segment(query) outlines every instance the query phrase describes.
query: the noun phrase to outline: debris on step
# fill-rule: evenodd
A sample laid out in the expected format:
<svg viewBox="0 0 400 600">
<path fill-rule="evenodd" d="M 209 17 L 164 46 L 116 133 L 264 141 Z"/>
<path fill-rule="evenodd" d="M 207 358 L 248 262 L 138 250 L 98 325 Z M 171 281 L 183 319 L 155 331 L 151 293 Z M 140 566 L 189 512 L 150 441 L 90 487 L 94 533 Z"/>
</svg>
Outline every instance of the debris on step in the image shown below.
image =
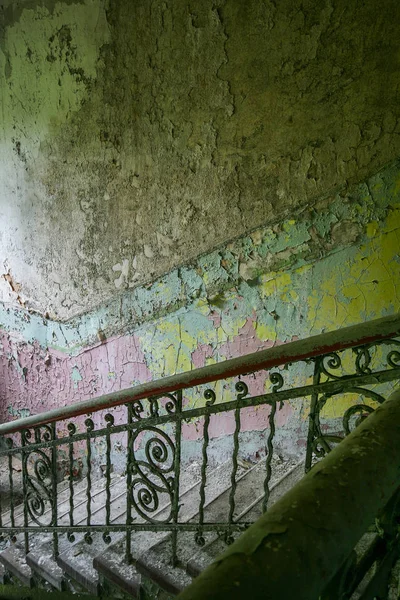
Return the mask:
<svg viewBox="0 0 400 600">
<path fill-rule="evenodd" d="M 31 568 L 27 565 L 24 549 L 16 544 L 12 544 L 9 548 L 0 553 L 0 561 L 11 575 L 15 577 L 27 587 L 33 587 L 33 574 Z"/>
<path fill-rule="evenodd" d="M 45 553 L 44 549 L 40 549 L 36 554 L 33 550 L 26 555 L 26 561 L 29 567 L 43 579 L 52 585 L 51 586 L 60 591 L 64 591 L 66 588 L 65 580 L 63 571 L 53 557 L 52 553 Z"/>
</svg>

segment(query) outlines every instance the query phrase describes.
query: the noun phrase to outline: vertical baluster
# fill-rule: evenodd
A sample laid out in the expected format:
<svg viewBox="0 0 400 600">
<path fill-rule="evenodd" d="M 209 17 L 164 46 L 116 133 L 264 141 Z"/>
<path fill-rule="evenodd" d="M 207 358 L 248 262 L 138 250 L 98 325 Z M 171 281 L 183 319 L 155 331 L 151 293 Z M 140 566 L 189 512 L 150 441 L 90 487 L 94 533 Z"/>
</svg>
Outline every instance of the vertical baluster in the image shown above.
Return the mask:
<svg viewBox="0 0 400 600">
<path fill-rule="evenodd" d="M 21 434 L 22 461 L 22 474 L 23 496 L 23 507 L 24 527 L 28 527 L 28 520 L 27 497 L 27 487 L 26 483 L 28 475 L 27 472 L 27 466 L 28 454 L 25 449 L 26 442 L 30 435 L 30 431 L 22 431 Z M 24 547 L 26 555 L 29 551 L 29 535 L 26 531 L 24 534 Z"/>
<path fill-rule="evenodd" d="M 181 462 L 181 445 L 182 423 L 182 392 L 181 390 L 176 393 L 176 404 L 175 411 L 178 418 L 177 419 L 175 427 L 175 445 L 174 468 L 174 489 L 172 509 L 172 516 L 174 524 L 178 524 L 179 508 L 180 474 Z M 178 531 L 175 529 L 172 533 L 172 564 L 175 568 L 178 562 L 177 551 Z"/>
<path fill-rule="evenodd" d="M 88 418 L 84 421 L 87 429 L 86 442 L 87 470 L 86 478 L 87 482 L 86 494 L 87 500 L 86 506 L 87 510 L 87 526 L 90 527 L 91 525 L 91 504 L 92 500 L 91 493 L 92 482 L 91 475 L 92 468 L 91 459 L 91 435 L 90 435 L 94 428 L 94 424 L 92 420 Z M 89 530 L 84 537 L 85 541 L 89 544 L 91 544 L 93 540 Z"/>
<path fill-rule="evenodd" d="M 275 433 L 275 423 L 276 403 L 274 400 L 271 405 L 271 410 L 268 418 L 269 422 L 270 432 L 267 440 L 266 457 L 266 476 L 264 482 L 264 496 L 263 500 L 262 509 L 263 513 L 266 512 L 270 493 L 269 484 L 272 472 L 271 465 L 273 454 L 273 440 Z"/>
<path fill-rule="evenodd" d="M 2 509 L 2 505 L 1 492 L 0 495 L 0 528 L 2 528 L 3 524 Z"/>
<path fill-rule="evenodd" d="M 127 479 L 126 483 L 127 487 L 126 522 L 126 544 L 125 559 L 128 564 L 132 563 L 131 542 L 131 531 L 129 528 L 132 522 L 132 506 L 131 502 L 132 486 L 132 469 L 134 457 L 133 456 L 133 450 L 132 446 L 133 440 L 133 432 L 130 427 L 127 432 L 127 464 L 126 475 Z M 132 404 L 127 404 L 127 420 L 128 426 L 131 426 L 133 422 L 133 408 Z"/>
<path fill-rule="evenodd" d="M 243 397 L 247 395 L 248 391 L 246 384 L 242 382 L 238 382 L 235 387 L 236 391 L 238 392 L 237 397 L 237 402 L 238 404 L 235 410 L 235 429 L 233 439 L 234 445 L 232 457 L 231 487 L 229 498 L 229 508 L 228 523 L 232 525 L 235 509 L 235 496 L 237 484 L 236 479 L 238 463 L 237 461 L 239 449 L 239 436 L 241 424 L 239 402 Z M 225 537 L 226 543 L 232 543 L 233 540 L 230 531 L 228 530 Z"/>
<path fill-rule="evenodd" d="M 74 456 L 73 437 L 76 432 L 76 427 L 73 423 L 69 423 L 67 427 L 68 428 L 70 440 L 69 441 L 69 523 L 71 530 L 67 533 L 67 537 L 70 542 L 75 542 L 75 537 L 72 533 L 72 529 L 74 525 L 74 481 L 73 477 L 74 465 Z"/>
<path fill-rule="evenodd" d="M 114 423 L 114 417 L 110 414 L 105 414 L 105 420 L 107 424 L 106 437 L 106 504 L 106 526 L 108 527 L 110 524 L 111 490 L 111 439 L 110 435 L 111 429 Z M 111 539 L 108 532 L 106 530 L 103 535 L 103 539 L 106 543 L 110 543 Z"/>
<path fill-rule="evenodd" d="M 311 397 L 311 401 L 309 417 L 309 427 L 308 432 L 306 453 L 305 468 L 306 473 L 311 469 L 313 450 L 313 445 L 315 434 L 315 422 L 316 414 L 318 403 L 318 393 L 314 392 Z M 313 385 L 319 385 L 321 377 L 321 372 L 320 365 L 322 361 L 323 357 L 318 357 L 315 361 L 314 373 L 313 378 Z"/>
<path fill-rule="evenodd" d="M 58 496 L 57 473 L 57 452 L 56 439 L 57 435 L 56 428 L 56 423 L 51 424 L 51 436 L 53 443 L 51 448 L 52 462 L 52 491 L 53 495 L 52 518 L 53 526 L 57 528 L 58 522 L 58 501 L 57 494 Z M 58 535 L 57 531 L 53 531 L 53 555 L 56 560 L 59 553 L 58 542 Z"/>
<path fill-rule="evenodd" d="M 10 502 L 10 513 L 11 527 L 14 528 L 15 526 L 15 517 L 14 512 L 15 508 L 14 503 L 14 495 L 13 486 L 14 488 L 13 479 L 13 463 L 11 450 L 13 446 L 12 440 L 7 438 L 7 444 L 10 451 L 8 453 L 8 458 L 9 480 Z"/>
<path fill-rule="evenodd" d="M 262 509 L 263 513 L 266 512 L 270 493 L 269 484 L 272 472 L 271 465 L 273 454 L 273 441 L 275 434 L 275 425 L 276 403 L 274 399 L 271 403 L 271 410 L 268 418 L 270 431 L 267 439 L 266 454 L 266 475 L 264 481 L 264 495 Z M 284 380 L 281 374 L 274 372 L 276 373 L 271 373 L 269 378 L 273 386 L 271 391 L 275 394 L 284 386 Z M 281 401 L 280 407 L 281 409 L 283 405 Z"/>
<path fill-rule="evenodd" d="M 203 534 L 204 515 L 205 497 L 206 476 L 207 472 L 208 456 L 209 432 L 210 415 L 207 411 L 204 418 L 203 433 L 202 457 L 201 474 L 200 495 L 199 514 L 199 527 L 196 533 L 195 539 L 197 544 L 201 546 L 205 545 L 205 540 Z M 215 391 L 208 389 L 203 393 L 206 400 L 206 407 L 211 407 L 216 399 Z"/>
</svg>

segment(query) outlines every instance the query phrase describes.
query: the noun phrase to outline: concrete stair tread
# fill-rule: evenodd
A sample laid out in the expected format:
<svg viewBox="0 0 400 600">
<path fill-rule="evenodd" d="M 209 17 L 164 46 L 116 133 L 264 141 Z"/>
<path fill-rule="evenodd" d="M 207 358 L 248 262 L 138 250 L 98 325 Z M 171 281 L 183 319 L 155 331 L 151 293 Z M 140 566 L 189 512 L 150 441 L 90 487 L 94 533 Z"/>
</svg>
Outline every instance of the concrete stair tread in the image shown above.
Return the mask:
<svg viewBox="0 0 400 600">
<path fill-rule="evenodd" d="M 64 589 L 65 578 L 62 576 L 64 567 L 67 573 L 66 565 L 60 566 L 59 561 L 54 559 L 52 549 L 52 534 L 36 534 L 35 539 L 35 549 L 30 551 L 26 560 L 33 570 L 54 587 L 60 590 Z M 124 517 L 126 506 L 126 479 L 116 474 L 111 481 L 111 501 L 110 512 L 118 514 L 120 519 Z M 105 489 L 106 479 L 101 479 L 93 485 L 94 494 L 97 499 L 92 505 L 92 519 L 102 524 L 105 520 L 105 504 L 106 498 Z M 70 542 L 65 535 L 59 535 L 59 549 L 60 555 L 69 555 L 74 557 L 83 554 L 82 550 L 79 546 L 82 542 L 78 539 L 74 542 Z M 90 555 L 84 570 L 85 574 L 84 583 L 77 581 L 84 586 L 88 581 L 91 590 L 97 590 L 97 574 L 92 569 L 93 555 Z M 74 512 L 75 524 L 79 525 L 86 523 L 86 500 L 78 512 Z M 83 557 L 74 560 L 78 574 L 82 574 L 82 565 Z M 69 514 L 67 513 L 59 519 L 59 524 L 69 524 Z M 73 569 L 69 574 L 77 580 L 76 573 Z M 86 494 L 86 486 L 80 490 Z M 91 548 L 85 542 L 84 547 Z M 104 549 L 105 543 L 101 548 Z"/>
<path fill-rule="evenodd" d="M 151 549 L 147 552 L 137 566 L 139 572 L 153 581 L 166 592 L 170 594 L 177 595 L 192 582 L 192 577 L 187 574 L 185 570 L 179 567 L 173 567 L 170 563 L 172 550 L 171 545 L 171 541 L 167 540 Z"/>
<path fill-rule="evenodd" d="M 59 555 L 55 561 L 52 554 L 52 534 L 35 534 L 31 536 L 31 552 L 25 557 L 22 549 L 16 544 L 4 551 L 0 561 L 7 570 L 27 585 L 32 585 L 33 571 L 59 591 L 65 590 L 65 582 L 69 577 L 93 595 L 100 594 L 100 575 L 116 585 L 130 596 L 141 597 L 141 576 L 150 578 L 169 594 L 176 595 L 189 584 L 192 576 L 196 576 L 226 548 L 226 543 L 213 532 L 203 533 L 207 543 L 201 549 L 195 540 L 195 532 L 180 532 L 178 540 L 179 556 L 179 566 L 171 567 L 171 532 L 132 531 L 132 550 L 134 565 L 124 562 L 126 537 L 124 532 L 111 532 L 112 544 L 107 546 L 102 537 L 102 533 L 92 533 L 92 545 L 82 539 L 82 534 L 74 534 L 78 539 L 71 543 L 65 534 L 59 535 Z M 261 513 L 265 474 L 265 460 L 247 468 L 239 467 L 236 478 L 234 521 L 255 521 Z M 208 471 L 205 490 L 204 521 L 208 523 L 226 522 L 229 512 L 229 499 L 231 492 L 232 461 L 228 461 L 215 469 Z M 200 480 L 185 480 L 184 474 L 181 483 L 179 522 L 197 523 L 199 518 Z M 126 523 L 126 478 L 113 474 L 110 490 L 110 524 Z M 104 525 L 106 518 L 106 479 L 102 478 L 93 483 L 91 494 L 92 524 Z M 272 476 L 270 484 L 270 505 L 286 492 L 303 474 L 302 465 L 296 465 L 278 483 Z M 87 516 L 86 480 L 74 485 L 74 524 L 85 525 Z M 69 525 L 69 482 L 62 482 L 58 499 L 59 525 Z M 164 493 L 157 511 L 151 514 L 152 519 L 162 522 L 169 518 L 170 504 L 165 500 L 169 497 Z M 146 520 L 134 512 L 133 523 L 142 523 Z"/>
<path fill-rule="evenodd" d="M 128 564 L 123 560 L 125 549 L 124 541 L 122 538 L 118 543 L 114 544 L 106 552 L 99 556 L 94 558 L 93 563 L 94 568 L 106 579 L 112 582 L 129 595 L 135 598 L 140 598 L 141 588 L 141 576 L 134 565 Z"/>
<path fill-rule="evenodd" d="M 40 549 L 37 551 L 31 551 L 26 556 L 26 562 L 31 569 L 55 588 L 62 592 L 65 588 L 65 580 L 63 571 L 53 557 L 52 553 L 45 553 L 45 551 Z"/>
<path fill-rule="evenodd" d="M 218 496 L 230 489 L 230 469 L 226 468 L 232 463 L 228 461 L 212 471 L 207 478 L 207 484 L 205 492 L 206 498 L 206 505 L 215 500 Z M 137 561 L 140 556 L 148 553 L 153 546 L 167 538 L 170 534 L 167 532 L 144 532 L 138 531 L 132 533 L 132 552 L 134 561 Z M 180 521 L 185 522 L 190 521 L 198 512 L 199 501 L 200 481 L 198 481 L 181 494 L 180 499 Z M 120 549 L 120 542 L 111 546 L 104 552 L 94 558 L 94 565 L 97 571 L 103 575 L 110 578 L 110 567 L 114 566 L 120 570 L 120 563 L 118 564 L 114 557 L 118 554 L 121 556 Z M 124 578 L 119 576 L 117 572 L 113 574 L 113 581 L 122 588 L 124 588 Z M 157 516 L 160 521 L 168 515 L 169 507 L 166 507 L 157 513 L 153 517 Z M 137 573 L 136 568 L 130 565 L 126 565 L 127 569 L 131 568 L 132 577 Z"/>
<path fill-rule="evenodd" d="M 57 504 L 58 510 L 58 520 L 59 524 L 63 524 L 69 521 L 69 512 L 70 508 L 69 501 L 69 486 L 68 482 L 62 481 L 58 486 L 59 495 Z M 74 484 L 74 519 L 79 519 L 81 511 L 86 510 L 86 494 L 87 484 L 86 479 Z M 92 483 L 91 497 L 95 499 L 104 492 L 106 484 L 106 479 L 102 478 Z M 14 513 L 14 518 L 15 526 L 24 526 L 23 504 L 16 506 Z M 126 479 L 118 475 L 113 475 L 111 479 L 111 490 L 115 490 L 119 483 L 122 488 Z M 3 515 L 3 527 L 11 527 L 11 510 Z M 51 507 L 49 506 L 40 519 L 44 523 L 46 518 L 51 516 Z M 28 525 L 35 525 L 33 520 L 29 518 Z"/>
<path fill-rule="evenodd" d="M 209 542 L 202 548 L 196 542 L 194 532 L 181 532 L 179 536 L 179 560 L 180 566 L 174 568 L 170 566 L 171 549 L 170 536 L 139 557 L 136 564 L 137 571 L 155 580 L 166 592 L 178 594 L 191 580 L 190 576 L 196 576 L 222 552 L 226 549 L 226 543 L 217 533 L 211 532 L 204 533 L 204 538 Z M 264 493 L 265 461 L 261 461 L 243 474 L 237 483 L 236 494 L 236 521 L 254 521 L 262 514 L 262 504 Z M 280 478 L 271 478 L 269 504 L 270 506 L 301 478 L 305 469 L 302 462 L 294 466 L 287 474 Z M 226 519 L 227 501 L 224 492 L 206 507 L 204 516 L 206 522 L 217 522 Z M 249 490 L 251 490 L 251 498 L 259 498 L 256 502 L 249 502 Z M 240 532 L 233 532 L 233 538 L 239 537 Z"/>
<path fill-rule="evenodd" d="M 65 573 L 66 573 L 86 589 L 93 595 L 98 595 L 100 592 L 100 587 L 98 573 L 93 567 L 93 556 L 88 552 L 81 551 L 82 542 L 64 553 L 59 555 L 57 559 L 57 563 Z"/>
<path fill-rule="evenodd" d="M 93 593 L 97 593 L 99 582 L 99 577 L 98 570 L 93 567 L 93 562 L 99 554 L 106 552 L 107 545 L 102 539 L 101 534 L 93 534 L 93 544 L 89 545 L 84 541 L 80 541 L 74 544 L 73 551 L 69 545 L 65 550 L 61 550 L 56 562 L 74 579 Z M 111 522 L 114 524 L 120 522 L 125 522 L 126 516 L 126 483 L 124 480 L 124 488 L 125 492 L 122 498 L 123 510 L 121 509 L 119 515 Z M 168 514 L 169 508 L 169 504 L 163 504 L 155 514 L 162 518 L 163 515 Z M 114 545 L 126 536 L 122 533 L 114 533 L 112 536 Z M 112 552 L 107 560 L 105 560 L 105 569 L 108 569 L 110 564 L 113 564 L 114 556 Z M 103 516 L 105 520 L 105 504 L 97 516 Z M 130 572 L 130 578 L 135 579 L 136 571 Z M 143 519 L 139 516 L 133 518 L 138 522 L 143 522 Z M 121 585 L 124 579 L 121 568 Z M 183 497 L 189 492 L 191 488 L 183 493 Z M 152 535 L 149 532 L 145 532 L 143 536 Z M 119 568 L 121 565 L 121 555 L 118 562 Z M 125 570 L 130 570 L 127 564 Z"/>
<path fill-rule="evenodd" d="M 0 561 L 8 571 L 26 586 L 31 588 L 33 584 L 33 576 L 32 571 L 28 564 L 27 565 L 24 549 L 14 544 L 0 553 Z"/>
<path fill-rule="evenodd" d="M 222 538 L 215 535 L 214 539 L 210 539 L 201 549 L 191 555 L 185 565 L 188 573 L 193 577 L 197 576 L 214 561 L 216 557 L 226 549 L 226 543 Z M 299 462 L 282 477 L 275 481 L 271 480 L 270 493 L 268 503 L 269 508 L 301 479 L 304 474 L 304 462 Z M 242 513 L 237 520 L 240 521 L 254 522 L 261 516 L 263 497 L 261 496 L 253 501 Z M 240 533 L 233 532 L 233 539 L 239 538 Z"/>
</svg>

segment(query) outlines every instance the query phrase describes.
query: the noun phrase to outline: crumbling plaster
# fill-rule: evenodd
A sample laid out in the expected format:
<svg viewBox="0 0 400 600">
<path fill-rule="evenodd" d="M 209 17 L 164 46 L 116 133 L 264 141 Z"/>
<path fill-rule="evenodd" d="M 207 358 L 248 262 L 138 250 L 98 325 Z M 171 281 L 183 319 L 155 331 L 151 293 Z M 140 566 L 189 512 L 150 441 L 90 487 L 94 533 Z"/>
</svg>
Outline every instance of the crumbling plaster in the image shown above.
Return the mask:
<svg viewBox="0 0 400 600">
<path fill-rule="evenodd" d="M 397 26 L 400 4 L 391 0 L 378 7 L 373 0 L 361 4 L 338 0 L 320 2 L 284 0 L 278 3 L 261 0 L 215 2 L 96 0 L 67 1 L 43 0 L 1 0 L 0 73 L 1 97 L 0 244 L 0 299 L 28 307 L 59 321 L 92 309 L 115 303 L 115 293 L 138 286 L 136 305 L 146 301 L 143 284 L 259 226 L 278 223 L 336 192 L 365 179 L 400 154 Z M 290 251 L 276 251 L 236 265 L 244 282 L 256 279 L 261 268 L 280 269 L 279 261 L 292 260 Z M 358 239 L 357 225 L 339 219 L 337 224 L 326 223 L 327 232 Z M 306 233 L 303 244 L 313 246 L 328 244 L 318 232 Z M 229 255 L 219 283 L 230 279 Z M 213 279 L 212 261 L 199 277 Z M 198 289 L 194 274 L 177 299 L 191 287 Z M 219 270 L 218 253 L 212 259 Z"/>
<path fill-rule="evenodd" d="M 296 220 L 288 218 L 277 226 L 259 228 L 216 251 L 205 254 L 192 263 L 172 271 L 149 285 L 139 286 L 96 308 L 64 323 L 30 314 L 25 310 L 2 306 L 0 313 L 0 392 L 2 421 L 33 414 L 223 360 L 296 339 L 398 312 L 400 307 L 400 163 L 397 161 L 362 183 L 350 187 L 346 195 L 338 194 L 322 200 Z M 305 439 L 307 402 L 302 400 L 287 403 L 277 416 L 277 444 L 292 454 L 298 454 Z M 250 455 L 263 447 L 268 409 L 250 409 L 242 418 L 244 446 Z M 228 415 L 211 426 L 210 435 L 213 440 L 224 438 L 217 451 L 229 454 L 230 440 L 234 425 L 233 417 Z M 190 458 L 196 455 L 201 439 L 201 428 L 192 423 L 184 425 L 185 453 Z M 290 371 L 290 383 L 301 385 L 311 376 L 312 368 L 304 365 Z M 249 380 L 251 393 L 261 394 L 268 385 L 268 373 L 261 372 Z M 339 417 L 354 398 L 347 397 L 327 407 L 329 417 Z M 185 393 L 186 406 L 204 402 L 201 389 Z M 218 398 L 230 393 L 224 381 L 214 385 Z M 104 415 L 95 414 L 96 423 L 101 423 Z"/>
</svg>

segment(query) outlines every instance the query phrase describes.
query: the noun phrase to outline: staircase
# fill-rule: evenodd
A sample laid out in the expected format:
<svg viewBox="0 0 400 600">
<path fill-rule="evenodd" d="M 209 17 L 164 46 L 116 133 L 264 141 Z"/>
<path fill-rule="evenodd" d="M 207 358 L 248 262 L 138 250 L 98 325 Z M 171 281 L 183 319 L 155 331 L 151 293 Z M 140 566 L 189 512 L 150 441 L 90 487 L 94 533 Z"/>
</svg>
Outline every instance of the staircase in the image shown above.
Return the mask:
<svg viewBox="0 0 400 600">
<path fill-rule="evenodd" d="M 310 470 L 313 464 L 323 458 L 383 402 L 400 377 L 400 318 L 396 316 L 287 344 L 127 390 L 0 426 L 3 443 L 0 455 L 5 460 L 7 497 L 0 498 L 0 536 L 0 581 L 103 596 L 149 599 L 173 597 L 181 592 L 250 526 L 279 500 Z M 305 448 L 298 458 L 281 458 L 278 415 L 281 408 L 290 401 L 291 406 L 307 407 L 308 419 L 299 423 L 299 447 Z M 243 428 L 248 410 L 264 419 L 263 445 L 255 450 Z M 367 532 L 355 553 L 370 556 L 361 563 L 370 569 L 376 552 L 381 551 L 374 532 Z M 194 424 L 199 437 L 197 460 L 188 461 L 186 427 Z M 341 417 L 328 419 L 324 410 L 348 394 L 350 402 Z M 229 414 L 229 437 L 215 438 L 216 422 Z M 263 392 L 254 386 L 255 374 L 264 376 Z"/>
<path fill-rule="evenodd" d="M 181 533 L 180 542 L 179 564 L 171 567 L 171 535 L 167 532 L 153 532 L 137 531 L 132 537 L 134 565 L 123 564 L 126 540 L 123 533 L 115 535 L 110 545 L 105 544 L 101 533 L 93 534 L 93 541 L 89 544 L 83 539 L 70 542 L 66 534 L 59 537 L 59 554 L 57 558 L 52 555 L 52 534 L 37 534 L 32 537 L 29 554 L 25 554 L 23 535 L 19 534 L 6 550 L 0 552 L 0 561 L 3 566 L 3 579 L 7 571 L 11 578 L 28 587 L 41 586 L 46 582 L 50 588 L 73 591 L 85 591 L 97 597 L 114 586 L 134 598 L 143 597 L 144 591 L 154 585 L 172 595 L 179 593 L 207 566 L 212 562 L 225 546 L 225 540 L 213 532 L 206 533 L 203 547 L 197 544 L 192 531 Z M 239 469 L 236 484 L 235 522 L 253 522 L 262 514 L 263 490 L 265 465 L 262 461 Z M 230 464 L 225 463 L 213 470 L 208 478 L 204 511 L 207 522 L 220 523 L 226 516 L 227 502 L 231 490 L 230 477 Z M 304 463 L 278 459 L 274 464 L 275 477 L 271 478 L 269 505 L 274 503 L 304 474 Z M 110 506 L 111 523 L 126 523 L 126 476 L 112 475 L 110 488 L 111 500 Z M 183 489 L 180 499 L 181 522 L 198 523 L 198 500 L 201 480 L 186 483 L 183 475 Z M 99 523 L 104 519 L 107 501 L 105 487 L 106 481 L 103 477 L 92 486 L 92 515 Z M 74 524 L 84 525 L 86 518 L 86 481 L 74 483 Z M 69 484 L 66 480 L 58 485 L 58 497 L 59 525 L 67 525 L 69 521 Z M 23 525 L 23 504 L 15 507 L 14 522 L 16 527 Z M 164 504 L 153 516 L 160 519 L 171 509 Z M 9 510 L 3 517 L 3 526 L 10 526 L 11 515 Z M 238 536 L 236 531 L 231 538 Z"/>
</svg>

